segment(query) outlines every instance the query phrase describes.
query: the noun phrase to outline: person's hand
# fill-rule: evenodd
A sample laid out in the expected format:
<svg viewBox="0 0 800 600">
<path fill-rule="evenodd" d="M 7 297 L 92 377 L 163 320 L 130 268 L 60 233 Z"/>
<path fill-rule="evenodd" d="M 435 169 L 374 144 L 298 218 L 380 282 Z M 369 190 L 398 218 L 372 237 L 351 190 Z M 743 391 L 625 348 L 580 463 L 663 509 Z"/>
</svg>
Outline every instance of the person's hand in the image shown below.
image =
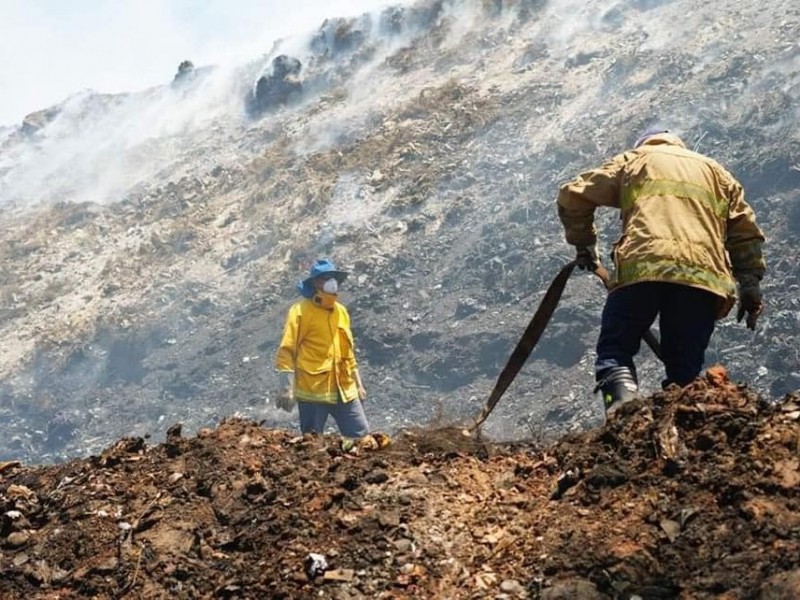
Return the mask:
<svg viewBox="0 0 800 600">
<path fill-rule="evenodd" d="M 745 323 L 748 329 L 755 330 L 758 317 L 762 314 L 764 307 L 759 282 L 749 282 L 745 285 L 740 285 L 739 294 L 739 305 L 737 313 L 737 322 L 741 322 L 743 318 L 747 315 Z"/>
<path fill-rule="evenodd" d="M 290 412 L 293 410 L 296 403 L 294 398 L 293 387 L 293 374 L 290 372 L 279 372 L 279 386 L 278 390 L 275 394 L 275 403 L 277 407 L 285 411 Z"/>
<path fill-rule="evenodd" d="M 596 246 L 588 246 L 584 247 L 576 247 L 576 253 L 575 262 L 577 267 L 582 270 L 586 270 L 595 271 L 600 265 L 600 259 L 599 259 Z"/>
<path fill-rule="evenodd" d="M 296 403 L 291 389 L 287 390 L 282 390 L 276 393 L 275 401 L 275 405 L 279 408 L 287 412 L 292 412 Z"/>
<path fill-rule="evenodd" d="M 363 402 L 367 399 L 367 393 L 363 385 L 359 385 L 357 389 L 358 391 L 358 396 L 359 400 Z"/>
</svg>

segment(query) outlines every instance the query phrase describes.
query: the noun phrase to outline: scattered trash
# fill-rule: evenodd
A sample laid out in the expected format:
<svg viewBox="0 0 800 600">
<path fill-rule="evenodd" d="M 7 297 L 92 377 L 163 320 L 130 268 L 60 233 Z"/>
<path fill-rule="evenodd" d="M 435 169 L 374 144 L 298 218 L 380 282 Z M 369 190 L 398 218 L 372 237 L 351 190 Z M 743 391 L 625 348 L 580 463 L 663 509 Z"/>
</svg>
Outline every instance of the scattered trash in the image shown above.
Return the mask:
<svg viewBox="0 0 800 600">
<path fill-rule="evenodd" d="M 674 542 L 681 533 L 681 525 L 677 522 L 670 519 L 662 519 L 660 522 L 660 526 L 667 536 L 670 542 Z"/>
<path fill-rule="evenodd" d="M 319 576 L 323 575 L 328 568 L 328 564 L 325 556 L 317 553 L 311 553 L 306 557 L 305 564 L 305 572 L 308 578 L 312 580 Z"/>
<path fill-rule="evenodd" d="M 323 581 L 351 582 L 355 577 L 355 571 L 351 569 L 339 569 L 335 570 L 325 571 L 323 577 Z"/>
<path fill-rule="evenodd" d="M 557 479 L 553 490 L 551 493 L 550 498 L 556 500 L 561 498 L 567 490 L 576 485 L 580 481 L 581 475 L 581 470 L 577 468 L 575 469 L 570 469 L 561 474 Z"/>
<path fill-rule="evenodd" d="M 391 443 L 391 437 L 385 433 L 379 432 L 375 432 L 358 439 L 348 438 L 342 438 L 341 443 L 341 448 L 343 452 L 353 455 L 357 455 L 363 451 L 376 451 L 388 447 Z"/>
</svg>

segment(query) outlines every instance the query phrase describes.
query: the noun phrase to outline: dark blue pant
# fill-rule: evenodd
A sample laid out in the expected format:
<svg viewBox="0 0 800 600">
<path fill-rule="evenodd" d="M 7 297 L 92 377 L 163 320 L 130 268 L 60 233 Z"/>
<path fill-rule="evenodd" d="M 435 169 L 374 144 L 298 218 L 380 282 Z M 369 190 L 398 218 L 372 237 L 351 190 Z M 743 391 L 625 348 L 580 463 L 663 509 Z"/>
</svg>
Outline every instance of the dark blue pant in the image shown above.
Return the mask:
<svg viewBox="0 0 800 600">
<path fill-rule="evenodd" d="M 642 337 L 658 315 L 663 358 L 667 376 L 661 385 L 665 387 L 671 383 L 686 385 L 698 375 L 703 365 L 705 352 L 714 329 L 719 298 L 710 292 L 678 284 L 658 282 L 642 282 L 623 287 L 609 293 L 602 315 L 601 330 L 597 346 L 596 374 L 599 382 L 604 370 L 616 366 L 627 366 L 635 372 L 633 357 L 638 353 Z"/>
</svg>

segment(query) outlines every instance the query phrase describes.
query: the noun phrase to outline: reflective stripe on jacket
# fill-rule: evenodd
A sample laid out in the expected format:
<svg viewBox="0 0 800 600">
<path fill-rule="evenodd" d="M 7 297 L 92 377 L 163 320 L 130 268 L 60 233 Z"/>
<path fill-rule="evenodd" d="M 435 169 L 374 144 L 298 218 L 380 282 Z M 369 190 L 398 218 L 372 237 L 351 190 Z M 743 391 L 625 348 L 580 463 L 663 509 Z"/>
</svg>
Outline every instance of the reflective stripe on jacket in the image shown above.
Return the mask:
<svg viewBox="0 0 800 600">
<path fill-rule="evenodd" d="M 345 307 L 338 302 L 329 310 L 316 306 L 310 299 L 305 299 L 291 306 L 286 317 L 283 335 L 277 353 L 275 366 L 278 371 L 294 372 L 294 395 L 297 400 L 326 403 L 348 402 L 358 398 L 357 384 L 352 373 L 357 369 L 349 315 Z"/>
<path fill-rule="evenodd" d="M 565 229 L 567 242 L 578 247 L 596 244 L 594 213 L 596 206 L 609 206 L 621 209 L 622 235 L 614 246 L 615 284 L 620 286 L 643 281 L 667 281 L 708 290 L 722 298 L 718 319 L 726 315 L 736 300 L 735 280 L 761 279 L 766 268 L 761 248 L 764 238 L 751 208 L 745 201 L 742 187 L 729 172 L 712 159 L 687 149 L 678 137 L 665 133 L 651 136 L 639 147 L 616 156 L 599 168 L 583 173 L 560 189 L 557 202 L 559 215 Z"/>
</svg>

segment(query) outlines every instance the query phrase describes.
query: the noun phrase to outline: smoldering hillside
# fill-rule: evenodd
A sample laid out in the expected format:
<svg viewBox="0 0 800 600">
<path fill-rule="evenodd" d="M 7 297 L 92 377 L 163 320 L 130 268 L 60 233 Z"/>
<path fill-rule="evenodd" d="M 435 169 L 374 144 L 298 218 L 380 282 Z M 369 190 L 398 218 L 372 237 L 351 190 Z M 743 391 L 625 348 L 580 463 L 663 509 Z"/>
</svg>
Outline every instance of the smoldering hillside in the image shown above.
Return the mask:
<svg viewBox="0 0 800 600">
<path fill-rule="evenodd" d="M 553 275 L 571 257 L 552 206 L 558 184 L 627 146 L 649 124 L 660 123 L 724 164 L 742 181 L 768 239 L 767 311 L 755 335 L 730 318 L 719 323 L 706 360 L 725 363 L 734 377 L 771 399 L 800 388 L 798 240 L 800 236 L 800 137 L 796 99 L 800 90 L 799 9 L 777 2 L 700 5 L 683 0 L 571 1 L 423 1 L 355 19 L 328 19 L 309 37 L 282 41 L 249 64 L 227 70 L 199 67 L 157 89 L 121 96 L 83 94 L 31 115 L 21 127 L 0 136 L 0 261 L 0 364 L 1 456 L 43 462 L 94 452 L 125 434 L 160 436 L 178 420 L 190 431 L 236 413 L 288 427 L 294 420 L 267 401 L 275 381 L 272 362 L 284 314 L 311 259 L 325 254 L 353 272 L 343 296 L 351 311 L 373 427 L 389 430 L 436 421 L 454 422 L 476 414 Z M 542 341 L 486 427 L 498 439 L 550 435 L 598 423 L 601 404 L 591 393 L 593 349 L 604 293 L 596 280 L 575 275 Z M 639 370 L 646 391 L 655 390 L 663 374 L 655 358 L 643 350 Z M 600 213 L 604 254 L 618 232 L 614 213 Z"/>
</svg>

